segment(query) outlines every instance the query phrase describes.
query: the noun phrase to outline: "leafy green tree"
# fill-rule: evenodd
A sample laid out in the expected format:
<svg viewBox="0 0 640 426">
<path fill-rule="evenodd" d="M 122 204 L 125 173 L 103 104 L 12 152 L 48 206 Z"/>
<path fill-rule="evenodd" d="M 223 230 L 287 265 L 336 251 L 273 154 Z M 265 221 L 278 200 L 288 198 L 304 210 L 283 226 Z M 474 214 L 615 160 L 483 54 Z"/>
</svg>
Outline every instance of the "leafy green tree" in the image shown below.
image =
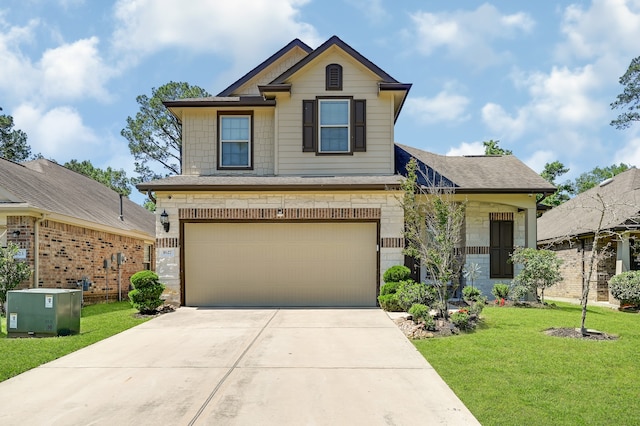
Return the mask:
<svg viewBox="0 0 640 426">
<path fill-rule="evenodd" d="M 14 259 L 18 252 L 19 248 L 15 243 L 9 242 L 6 248 L 0 247 L 0 313 L 6 316 L 4 305 L 7 299 L 7 292 L 15 288 L 23 281 L 29 278 L 31 274 L 31 270 L 26 262 Z"/>
<path fill-rule="evenodd" d="M 449 287 L 457 287 L 462 264 L 460 257 L 456 255 L 455 251 L 462 239 L 462 229 L 465 213 L 465 203 L 454 201 L 452 192 L 447 192 L 446 188 L 432 187 L 425 188 L 418 184 L 417 176 L 420 171 L 415 159 L 411 159 L 407 166 L 407 176 L 402 184 L 403 196 L 401 203 L 404 210 L 405 220 L 404 234 L 407 244 L 404 253 L 420 261 L 421 265 L 425 267 L 437 292 L 438 300 L 434 308 L 438 309 L 440 317 L 448 318 L 447 303 L 450 297 Z"/>
<path fill-rule="evenodd" d="M 625 171 L 629 169 L 629 165 L 622 163 L 617 165 L 615 164 L 604 168 L 596 167 L 589 172 L 584 173 L 575 179 L 571 192 L 576 195 L 594 187 L 605 180 Z"/>
<path fill-rule="evenodd" d="M 558 161 L 555 161 L 550 163 L 546 163 L 543 170 L 539 175 L 557 188 L 556 192 L 546 197 L 541 194 L 537 194 L 537 201 L 548 206 L 557 206 L 570 199 L 569 193 L 571 193 L 572 187 L 571 183 L 567 181 L 561 184 L 556 183 L 556 179 L 560 176 L 568 172 L 569 170 L 564 164 Z"/>
<path fill-rule="evenodd" d="M 522 265 L 522 269 L 513 280 L 514 286 L 533 292 L 538 296 L 538 289 L 542 290 L 538 299 L 544 304 L 544 290 L 554 285 L 563 279 L 559 268 L 563 261 L 557 257 L 556 253 L 550 250 L 518 247 L 511 256 L 511 262 Z M 516 292 L 521 294 L 523 292 Z"/>
<path fill-rule="evenodd" d="M 126 127 L 121 131 L 121 135 L 129 142 L 129 148 L 135 159 L 135 171 L 139 176 L 133 179 L 133 184 L 160 178 L 164 175 L 175 175 L 181 173 L 182 138 L 182 130 L 180 122 L 173 116 L 163 104 L 162 101 L 212 96 L 199 86 L 192 86 L 184 82 L 170 82 L 158 88 L 152 88 L 151 96 L 141 95 L 135 99 L 141 108 L 134 118 L 128 116 Z"/>
<path fill-rule="evenodd" d="M 485 148 L 485 155 L 511 155 L 513 154 L 511 150 L 507 150 L 499 147 L 499 140 L 494 140 L 490 139 L 492 140 L 482 142 Z"/>
<path fill-rule="evenodd" d="M 108 166 L 105 170 L 96 167 L 88 160 L 80 162 L 72 158 L 72 160 L 64 164 L 64 167 L 86 176 L 96 181 L 101 183 L 119 193 L 125 196 L 129 196 L 131 192 L 131 179 L 127 178 L 125 170 L 115 170 Z"/>
<path fill-rule="evenodd" d="M 13 116 L 1 114 L 0 117 L 0 157 L 16 162 L 26 161 L 31 155 L 31 148 L 27 142 L 27 134 L 23 131 L 18 129 L 14 130 Z"/>
<path fill-rule="evenodd" d="M 624 129 L 630 127 L 635 122 L 640 121 L 640 55 L 632 60 L 626 72 L 620 77 L 619 82 L 624 88 L 622 93 L 617 96 L 616 101 L 610 104 L 612 109 L 626 109 L 626 111 L 618 115 L 616 119 L 612 120 L 610 124 L 618 129 Z"/>
</svg>

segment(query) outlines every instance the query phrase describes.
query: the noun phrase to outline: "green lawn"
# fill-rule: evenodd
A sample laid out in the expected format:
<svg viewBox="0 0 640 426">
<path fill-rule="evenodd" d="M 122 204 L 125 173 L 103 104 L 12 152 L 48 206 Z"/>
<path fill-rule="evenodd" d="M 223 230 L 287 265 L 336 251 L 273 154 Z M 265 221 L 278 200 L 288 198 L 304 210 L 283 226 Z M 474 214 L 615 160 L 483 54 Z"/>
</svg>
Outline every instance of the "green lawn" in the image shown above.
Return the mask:
<svg viewBox="0 0 640 426">
<path fill-rule="evenodd" d="M 620 336 L 617 341 L 588 341 L 547 336 L 541 331 L 554 327 L 579 327 L 581 306 L 560 304 L 554 309 L 488 307 L 483 311 L 484 325 L 472 333 L 443 338 L 417 341 L 413 343 L 483 425 L 637 425 L 640 407 L 640 315 L 620 312 L 611 309 L 590 307 L 587 316 L 587 327 Z"/>
<path fill-rule="evenodd" d="M 0 336 L 0 382 L 11 377 L 89 345 L 149 320 L 145 318 L 135 318 L 134 315 L 137 311 L 131 307 L 129 302 L 117 302 L 115 303 L 91 305 L 82 309 L 81 318 L 80 334 L 72 336 L 41 338 L 7 338 L 6 318 L 1 317 Z"/>
</svg>

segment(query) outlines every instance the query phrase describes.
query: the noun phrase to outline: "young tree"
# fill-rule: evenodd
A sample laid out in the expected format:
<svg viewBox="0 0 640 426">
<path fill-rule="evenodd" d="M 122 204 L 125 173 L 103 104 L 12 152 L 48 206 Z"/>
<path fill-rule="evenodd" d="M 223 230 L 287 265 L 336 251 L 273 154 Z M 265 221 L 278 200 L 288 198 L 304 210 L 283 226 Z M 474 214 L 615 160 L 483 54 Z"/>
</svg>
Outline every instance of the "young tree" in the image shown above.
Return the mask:
<svg viewBox="0 0 640 426">
<path fill-rule="evenodd" d="M 121 135 L 129 141 L 129 148 L 135 159 L 135 170 L 139 176 L 133 179 L 133 184 L 163 177 L 163 175 L 175 175 L 181 173 L 182 138 L 182 131 L 181 124 L 163 105 L 162 101 L 212 96 L 199 86 L 192 86 L 184 82 L 170 82 L 158 88 L 152 88 L 151 97 L 142 94 L 135 99 L 140 106 L 140 110 L 134 118 L 128 116 L 126 127 L 121 131 Z"/>
<path fill-rule="evenodd" d="M 14 130 L 13 128 L 14 124 L 12 116 L 2 114 L 0 117 L 0 157 L 16 162 L 20 162 L 25 161 L 31 157 L 31 148 L 27 143 L 27 134 L 21 130 Z"/>
<path fill-rule="evenodd" d="M 511 155 L 513 154 L 511 150 L 507 150 L 499 147 L 499 140 L 494 140 L 490 139 L 492 140 L 482 142 L 485 148 L 485 155 Z"/>
<path fill-rule="evenodd" d="M 131 192 L 131 180 L 127 178 L 126 173 L 123 169 L 115 170 L 108 166 L 105 170 L 93 166 L 93 164 L 88 160 L 80 162 L 74 159 L 64 164 L 64 167 L 86 176 L 101 183 L 119 193 L 125 196 L 129 196 Z"/>
<path fill-rule="evenodd" d="M 620 114 L 616 119 L 612 120 L 610 124 L 618 129 L 624 129 L 630 127 L 635 122 L 640 121 L 640 55 L 632 60 L 625 74 L 620 77 L 619 83 L 624 86 L 623 92 L 617 96 L 616 101 L 610 104 L 612 109 L 626 109 L 627 111 Z"/>
<path fill-rule="evenodd" d="M 447 303 L 450 297 L 449 286 L 457 287 L 462 261 L 456 254 L 456 249 L 461 241 L 465 210 L 465 203 L 454 201 L 453 196 L 453 189 L 440 186 L 440 182 L 430 182 L 426 179 L 431 184 L 423 188 L 418 182 L 418 173 L 427 178 L 419 169 L 415 159 L 411 159 L 407 166 L 407 177 L 402 185 L 403 193 L 402 204 L 405 216 L 405 227 L 404 234 L 407 244 L 404 253 L 419 260 L 420 264 L 425 268 L 437 291 L 438 297 L 438 304 L 437 308 L 441 317 L 448 318 Z"/>
<path fill-rule="evenodd" d="M 562 280 L 559 268 L 562 262 L 557 256 L 555 252 L 546 249 L 524 248 L 520 247 L 515 250 L 511 256 L 511 262 L 523 265 L 522 269 L 513 280 L 515 286 L 534 292 L 539 300 L 544 304 L 544 290 Z M 538 288 L 541 292 L 538 297 Z"/>
<path fill-rule="evenodd" d="M 26 262 L 16 260 L 15 257 L 18 253 L 19 247 L 11 241 L 6 248 L 0 248 L 0 313 L 6 316 L 4 305 L 5 305 L 7 298 L 7 292 L 15 288 L 21 282 L 29 278 L 31 274 L 31 270 Z"/>
</svg>

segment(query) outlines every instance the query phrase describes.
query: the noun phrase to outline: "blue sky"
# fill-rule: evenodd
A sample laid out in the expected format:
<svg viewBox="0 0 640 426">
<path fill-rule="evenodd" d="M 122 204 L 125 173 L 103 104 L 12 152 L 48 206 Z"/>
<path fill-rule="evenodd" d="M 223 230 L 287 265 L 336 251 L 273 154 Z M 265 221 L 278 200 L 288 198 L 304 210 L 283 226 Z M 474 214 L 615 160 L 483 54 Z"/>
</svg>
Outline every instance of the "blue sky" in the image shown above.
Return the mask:
<svg viewBox="0 0 640 426">
<path fill-rule="evenodd" d="M 396 142 L 447 155 L 482 154 L 484 140 L 495 139 L 539 173 L 546 162 L 558 160 L 571 169 L 562 179 L 572 179 L 594 167 L 620 163 L 640 165 L 640 124 L 620 132 L 608 124 L 618 114 L 608 106 L 622 89 L 618 81 L 632 59 L 640 54 L 640 0 L 446 2 L 439 0 L 192 0 L 186 1 L 156 0 L 0 0 L 0 106 L 15 119 L 16 127 L 27 132 L 32 150 L 61 162 L 90 159 L 95 166 L 121 168 L 133 176 L 133 160 L 120 131 L 139 108 L 134 98 L 170 81 L 185 81 L 216 94 L 296 37 L 314 48 L 335 34 L 401 82 L 414 84 L 396 126 Z"/>
</svg>

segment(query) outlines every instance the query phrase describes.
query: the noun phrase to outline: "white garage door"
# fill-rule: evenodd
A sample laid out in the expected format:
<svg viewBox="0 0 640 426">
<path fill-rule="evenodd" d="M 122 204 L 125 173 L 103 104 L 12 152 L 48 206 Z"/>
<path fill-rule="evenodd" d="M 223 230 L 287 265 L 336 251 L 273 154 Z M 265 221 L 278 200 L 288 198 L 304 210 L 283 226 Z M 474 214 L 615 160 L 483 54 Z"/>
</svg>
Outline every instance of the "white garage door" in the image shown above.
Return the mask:
<svg viewBox="0 0 640 426">
<path fill-rule="evenodd" d="M 185 263 L 185 301 L 187 306 L 376 306 L 377 267 L 377 227 L 375 223 L 336 222 L 332 223 L 186 223 L 184 227 Z"/>
</svg>

